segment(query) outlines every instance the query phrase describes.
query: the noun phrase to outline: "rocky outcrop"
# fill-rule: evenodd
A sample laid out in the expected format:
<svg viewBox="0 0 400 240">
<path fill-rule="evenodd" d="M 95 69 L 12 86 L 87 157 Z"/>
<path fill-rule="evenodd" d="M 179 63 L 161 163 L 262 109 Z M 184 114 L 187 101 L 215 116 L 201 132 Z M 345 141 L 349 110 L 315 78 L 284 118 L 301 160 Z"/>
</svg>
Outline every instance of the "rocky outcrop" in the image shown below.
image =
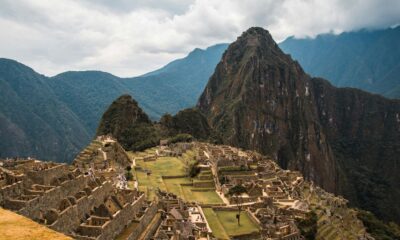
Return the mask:
<svg viewBox="0 0 400 240">
<path fill-rule="evenodd" d="M 298 63 L 282 52 L 267 31 L 261 28 L 251 28 L 245 32 L 227 49 L 199 100 L 198 106 L 208 119 L 210 123 L 222 136 L 224 143 L 248 149 L 252 149 L 275 156 L 280 165 L 284 168 L 300 170 L 307 179 L 312 180 L 331 192 L 343 194 L 355 204 L 377 213 L 379 216 L 399 221 L 400 209 L 393 207 L 400 199 L 398 174 L 391 174 L 396 170 L 400 148 L 400 101 L 389 100 L 354 89 L 340 89 L 332 87 L 327 81 L 313 78 L 306 74 Z M 381 192 L 382 187 L 386 187 L 389 191 Z M 391 197 L 381 199 L 390 192 Z M 371 201 L 366 205 L 362 203 L 366 200 Z M 377 183 L 370 179 L 381 179 Z"/>
</svg>

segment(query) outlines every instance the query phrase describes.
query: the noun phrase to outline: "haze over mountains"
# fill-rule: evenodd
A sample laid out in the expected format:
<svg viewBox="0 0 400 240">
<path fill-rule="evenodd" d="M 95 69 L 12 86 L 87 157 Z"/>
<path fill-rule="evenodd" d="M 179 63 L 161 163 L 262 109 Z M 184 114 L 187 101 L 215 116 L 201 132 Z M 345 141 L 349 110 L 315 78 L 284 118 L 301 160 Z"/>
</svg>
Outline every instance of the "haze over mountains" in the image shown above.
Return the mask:
<svg viewBox="0 0 400 240">
<path fill-rule="evenodd" d="M 363 30 L 354 32 L 346 32 L 338 35 L 330 34 L 322 34 L 313 39 L 298 39 L 291 37 L 279 44 L 284 52 L 291 54 L 294 59 L 298 60 L 306 72 L 314 76 L 326 78 L 334 85 L 340 87 L 352 87 L 362 89 L 370 92 L 377 93 L 390 98 L 400 98 L 400 26 L 376 31 Z"/>
<path fill-rule="evenodd" d="M 101 71 L 89 71 L 67 72 L 51 77 L 40 75 L 28 67 L 14 61 L 4 59 L 0 61 L 0 81 L 2 94 L 0 105 L 1 133 L 0 157 L 19 156 L 34 156 L 45 160 L 70 161 L 90 140 L 95 134 L 96 128 L 102 114 L 110 103 L 122 94 L 131 94 L 152 120 L 158 119 L 166 112 L 173 114 L 180 110 L 194 105 L 203 90 L 228 44 L 218 44 L 205 50 L 195 49 L 187 57 L 174 61 L 162 68 L 139 77 L 129 78 L 121 78 Z M 307 72 L 314 76 L 321 76 L 327 78 L 335 85 L 356 87 L 383 94 L 395 98 L 400 84 L 396 74 L 399 70 L 399 38 L 400 27 L 370 32 L 363 31 L 338 35 L 325 35 L 306 40 L 289 38 L 279 45 L 301 63 Z M 371 76 L 367 82 L 364 81 L 366 75 L 363 69 Z M 380 75 L 384 76 L 380 82 Z"/>
</svg>

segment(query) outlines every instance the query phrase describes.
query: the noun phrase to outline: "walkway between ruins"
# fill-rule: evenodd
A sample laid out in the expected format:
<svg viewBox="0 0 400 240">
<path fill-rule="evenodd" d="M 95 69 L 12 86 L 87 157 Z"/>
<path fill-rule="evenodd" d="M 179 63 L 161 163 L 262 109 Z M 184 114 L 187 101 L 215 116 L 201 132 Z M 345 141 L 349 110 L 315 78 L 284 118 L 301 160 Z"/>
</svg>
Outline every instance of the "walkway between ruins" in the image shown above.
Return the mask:
<svg viewBox="0 0 400 240">
<path fill-rule="evenodd" d="M 222 193 L 217 190 L 214 191 L 218 194 L 218 195 L 228 207 L 230 204 L 229 200 L 225 197 L 223 193 Z"/>
</svg>

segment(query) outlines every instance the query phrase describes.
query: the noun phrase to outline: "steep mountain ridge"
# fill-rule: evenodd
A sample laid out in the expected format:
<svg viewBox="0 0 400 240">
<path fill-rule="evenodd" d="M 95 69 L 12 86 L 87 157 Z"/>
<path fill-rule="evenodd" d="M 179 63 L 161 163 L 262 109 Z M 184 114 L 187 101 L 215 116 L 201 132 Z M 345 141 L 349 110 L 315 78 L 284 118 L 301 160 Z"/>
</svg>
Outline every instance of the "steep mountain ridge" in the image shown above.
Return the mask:
<svg viewBox="0 0 400 240">
<path fill-rule="evenodd" d="M 30 68 L 15 61 L 4 59 L 0 59 L 0 129 L 1 136 L 0 147 L 0 157 L 23 156 L 32 156 L 47 160 L 70 161 L 75 154 L 79 152 L 80 148 L 88 143 L 89 138 L 88 134 L 78 118 L 63 102 L 59 101 L 52 90 L 47 83 L 47 78 L 35 72 Z"/>
<path fill-rule="evenodd" d="M 140 77 L 130 78 L 120 78 L 111 74 L 99 71 L 71 71 L 59 74 L 53 77 L 48 77 L 38 74 L 30 68 L 18 62 L 7 59 L 0 59 L 0 157 L 31 156 L 41 159 L 62 162 L 69 162 L 95 135 L 97 126 L 103 113 L 114 100 L 124 94 L 132 94 L 152 120 L 158 119 L 165 113 L 175 114 L 182 109 L 194 106 L 200 94 L 227 45 L 222 44 L 209 47 L 205 50 L 196 49 L 186 57 L 175 61 L 158 70 Z"/>
<path fill-rule="evenodd" d="M 120 83 L 119 78 L 108 73 L 97 71 L 83 71 L 81 72 L 67 72 L 59 74 L 51 78 L 47 81 L 59 99 L 65 103 L 81 120 L 91 137 L 94 136 L 99 120 L 108 105 L 115 99 L 121 95 L 130 91 Z"/>
<path fill-rule="evenodd" d="M 337 191 L 352 200 L 352 203 L 358 206 L 375 212 L 379 218 L 388 219 L 399 221 L 400 205 L 395 203 L 400 200 L 400 184 L 398 174 L 399 170 L 398 165 L 400 153 L 400 101 L 387 99 L 357 89 L 345 88 L 335 88 L 324 79 L 313 79 L 312 91 L 316 97 L 319 119 L 329 142 L 332 147 L 338 167 L 338 176 Z"/>
<path fill-rule="evenodd" d="M 139 77 L 124 79 L 121 82 L 128 88 L 130 92 L 142 106 L 152 119 L 158 119 L 165 113 L 175 114 L 179 111 L 186 108 L 195 106 L 197 100 L 205 86 L 209 77 L 210 77 L 226 48 L 227 44 L 218 44 L 203 50 L 198 48 L 189 53 L 187 57 L 173 61 L 162 68 Z"/>
<path fill-rule="evenodd" d="M 211 124 L 222 136 L 227 143 L 249 149 L 255 149 L 264 154 L 275 155 L 283 167 L 301 170 L 306 176 L 322 185 L 326 190 L 335 191 L 336 176 L 334 171 L 335 167 L 330 148 L 326 143 L 320 125 L 316 123 L 317 111 L 313 104 L 308 104 L 313 98 L 309 89 L 310 79 L 303 71 L 298 63 L 291 61 L 289 56 L 284 54 L 273 40 L 269 33 L 260 28 L 251 28 L 230 45 L 216 69 L 199 101 L 198 106 L 208 117 Z M 324 164 L 320 164 L 320 159 L 328 159 Z"/>
<path fill-rule="evenodd" d="M 301 171 L 309 179 L 314 181 L 329 191 L 342 194 L 354 204 L 375 212 L 380 217 L 399 221 L 400 211 L 396 204 L 400 199 L 398 174 L 394 174 L 399 155 L 400 129 L 400 101 L 390 100 L 354 89 L 338 89 L 331 86 L 327 81 L 312 78 L 304 72 L 299 64 L 281 51 L 268 32 L 261 28 L 250 28 L 231 44 L 216 69 L 199 100 L 198 106 L 208 118 L 211 125 L 220 132 L 225 143 L 274 155 L 282 167 Z M 375 174 L 389 177 L 379 181 Z M 385 198 L 386 194 L 393 198 Z M 354 188 L 360 191 L 354 193 Z"/>
</svg>

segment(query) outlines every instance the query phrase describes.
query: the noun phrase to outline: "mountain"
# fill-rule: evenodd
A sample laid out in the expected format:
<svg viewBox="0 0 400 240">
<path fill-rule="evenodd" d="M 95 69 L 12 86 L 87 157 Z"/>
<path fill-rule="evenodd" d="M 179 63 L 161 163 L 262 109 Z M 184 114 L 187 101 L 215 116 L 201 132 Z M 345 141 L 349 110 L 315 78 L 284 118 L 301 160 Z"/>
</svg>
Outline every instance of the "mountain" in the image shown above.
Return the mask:
<svg viewBox="0 0 400 240">
<path fill-rule="evenodd" d="M 96 133 L 97 136 L 106 135 L 110 135 L 118 140 L 119 143 L 127 150 L 135 150 L 133 151 L 142 150 L 158 144 L 160 138 L 157 131 L 150 120 L 146 113 L 139 107 L 137 102 L 129 95 L 122 95 L 112 103 L 103 115 Z"/>
<path fill-rule="evenodd" d="M 37 73 L 30 68 L 15 61 L 0 58 L 0 157 L 25 156 L 30 156 L 47 160 L 56 160 L 66 162 L 72 159 L 80 150 L 84 146 L 89 142 L 89 136 L 85 128 L 78 117 L 63 102 L 58 100 L 52 89 L 49 85 L 46 77 Z"/>
<path fill-rule="evenodd" d="M 160 69 L 136 78 L 125 79 L 123 82 L 137 101 L 143 105 L 146 112 L 154 119 L 159 119 L 165 113 L 175 114 L 180 110 L 190 107 L 195 106 L 198 99 L 208 80 L 215 68 L 228 44 L 219 44 L 210 47 L 204 50 L 196 49 L 190 53 L 187 57 L 172 62 Z"/>
<path fill-rule="evenodd" d="M 64 102 L 79 118 L 90 136 L 94 136 L 100 119 L 105 110 L 115 99 L 121 95 L 130 92 L 121 82 L 119 78 L 108 73 L 97 71 L 84 71 L 82 72 L 67 72 L 60 74 L 48 79 L 47 81 L 60 101 Z"/>
<path fill-rule="evenodd" d="M 101 71 L 71 71 L 62 73 L 52 77 L 41 75 L 24 65 L 10 59 L 0 59 L 0 93 L 0 157 L 33 156 L 40 159 L 64 162 L 71 161 L 78 152 L 89 143 L 91 139 L 96 133 L 96 129 L 103 113 L 116 98 L 124 94 L 132 94 L 143 109 L 149 114 L 150 118 L 154 120 L 158 119 L 165 113 L 175 114 L 182 109 L 194 106 L 209 77 L 213 71 L 227 45 L 221 44 L 202 50 L 197 48 L 184 58 L 172 62 L 159 70 L 135 78 L 121 78 Z"/>
<path fill-rule="evenodd" d="M 129 94 L 135 97 L 139 104 L 152 120 L 157 120 L 165 113 L 174 114 L 183 109 L 194 106 L 228 44 L 218 44 L 205 49 L 195 49 L 184 58 L 176 60 L 157 70 L 138 77 L 122 78 L 101 71 L 71 71 L 62 73 L 52 77 L 46 77 L 32 71 L 25 71 L 24 79 L 34 78 L 42 80 L 28 82 L 20 81 L 19 91 L 8 92 L 9 86 L 2 88 L 3 105 L 10 105 L 0 108 L 0 123 L 1 133 L 0 156 L 5 157 L 28 155 L 33 155 L 42 159 L 52 159 L 58 161 L 70 161 L 77 152 L 86 145 L 95 134 L 97 125 L 101 118 L 102 114 L 113 100 L 124 94 Z M 290 38 L 279 45 L 286 52 L 292 54 L 312 75 L 326 77 L 339 86 L 352 86 L 379 93 L 391 97 L 399 97 L 398 75 L 399 51 L 399 27 L 392 29 L 344 33 L 338 36 L 327 34 L 319 36 L 314 39 L 298 39 Z M 54 107 L 61 113 L 46 117 L 31 116 L 31 109 L 26 109 L 28 105 L 32 103 L 43 108 L 49 101 L 63 107 Z M 66 144 L 69 148 L 63 153 L 47 149 L 48 142 L 61 142 L 54 140 L 64 127 L 64 131 L 70 130 L 68 139 L 62 141 L 74 143 Z M 11 73 L 9 65 L 17 62 L 10 60 L 2 59 L 0 68 L 6 71 L 1 73 L 0 79 L 9 79 Z M 25 133 L 31 129 L 39 129 L 44 128 L 53 134 Z M 27 97 L 40 93 L 39 102 L 27 102 Z M 11 105 L 14 112 L 22 112 L 22 115 L 16 115 L 11 119 L 9 115 Z M 57 119 L 65 114 L 72 120 L 65 123 L 65 118 Z M 367 85 L 364 80 L 357 83 L 356 79 L 368 79 L 372 79 Z M 36 85 L 35 92 L 31 92 L 29 83 Z"/>
<path fill-rule="evenodd" d="M 180 111 L 174 116 L 167 114 L 163 115 L 159 122 L 161 126 L 163 131 L 163 135 L 168 136 L 174 136 L 178 134 L 189 134 L 197 139 L 205 141 L 208 140 L 212 142 L 216 142 L 220 141 L 217 135 L 210 126 L 208 122 L 206 117 L 196 108 L 189 108 Z"/>
<path fill-rule="evenodd" d="M 97 125 L 100 120 L 102 114 L 113 100 L 123 94 L 132 94 L 152 120 L 159 119 L 163 114 L 168 113 L 174 114 L 182 109 L 194 106 L 209 77 L 212 73 L 223 52 L 227 46 L 226 44 L 218 44 L 210 47 L 204 50 L 196 49 L 190 53 L 184 58 L 176 60 L 157 70 L 138 77 L 128 78 L 120 78 L 105 72 L 95 71 L 73 71 L 62 73 L 49 79 L 49 83 L 59 99 L 67 104 L 75 114 L 81 118 L 88 132 L 92 135 L 95 133 Z"/>
<path fill-rule="evenodd" d="M 166 114 L 161 118 L 160 122 L 152 122 L 147 115 L 139 106 L 135 99 L 128 95 L 122 95 L 113 102 L 104 113 L 100 121 L 96 134 L 98 136 L 109 135 L 118 140 L 119 143 L 127 150 L 140 151 L 158 145 L 161 139 L 167 139 L 171 141 L 183 141 L 194 138 L 201 140 L 209 140 L 215 142 L 220 141 L 217 135 L 209 125 L 205 116 L 197 108 L 191 108 L 180 111 L 175 115 Z"/>
<path fill-rule="evenodd" d="M 315 182 L 329 191 L 344 195 L 354 205 L 371 211 L 381 218 L 400 222 L 400 180 L 397 167 L 400 154 L 400 101 L 387 99 L 355 89 L 334 87 L 326 80 L 311 77 L 305 73 L 299 63 L 293 60 L 280 49 L 267 31 L 261 28 L 250 28 L 228 47 L 200 98 L 197 106 L 206 116 L 213 128 L 220 133 L 225 144 L 251 149 L 275 156 L 279 164 L 284 168 L 301 171 L 306 178 Z"/>
<path fill-rule="evenodd" d="M 390 28 L 382 30 L 363 30 L 355 32 L 346 32 L 338 35 L 330 34 L 319 35 L 315 38 L 298 39 L 291 37 L 280 43 L 280 48 L 287 53 L 291 54 L 294 59 L 298 60 L 306 72 L 314 76 L 322 77 L 328 79 L 333 85 L 341 87 L 353 87 L 380 94 L 387 97 L 394 98 L 400 98 L 400 25 L 395 28 Z"/>
</svg>

